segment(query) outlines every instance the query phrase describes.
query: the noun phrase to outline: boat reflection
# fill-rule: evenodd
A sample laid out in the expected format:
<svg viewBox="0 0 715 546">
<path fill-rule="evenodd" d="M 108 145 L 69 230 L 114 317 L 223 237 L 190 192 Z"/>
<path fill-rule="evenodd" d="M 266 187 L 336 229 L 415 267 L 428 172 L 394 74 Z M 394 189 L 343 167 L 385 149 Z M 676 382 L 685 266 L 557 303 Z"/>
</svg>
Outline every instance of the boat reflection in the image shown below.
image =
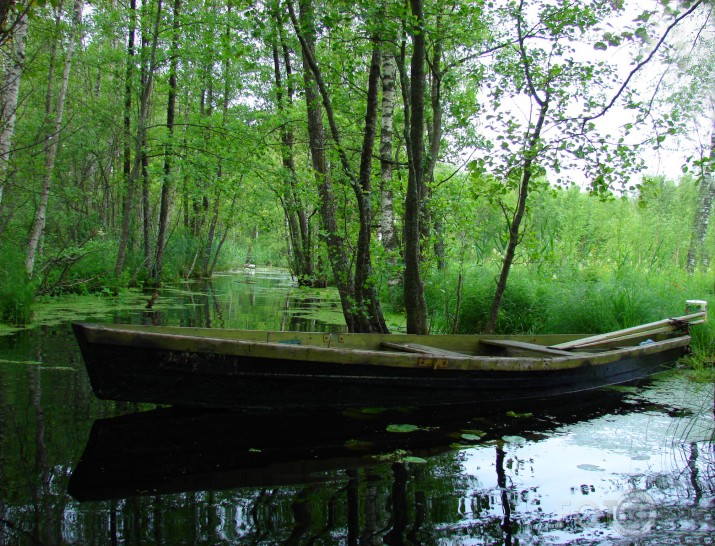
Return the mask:
<svg viewBox="0 0 715 546">
<path fill-rule="evenodd" d="M 557 426 L 606 414 L 638 410 L 636 405 L 623 390 L 605 390 L 560 400 L 558 406 L 539 405 L 539 411 L 522 415 L 504 407 L 459 406 L 441 410 L 361 408 L 343 411 L 329 410 L 309 413 L 279 412 L 256 414 L 220 410 L 200 410 L 174 407 L 158 409 L 95 421 L 83 454 L 70 479 L 69 493 L 79 501 L 111 499 L 192 491 L 213 491 L 245 487 L 269 487 L 321 483 L 345 478 L 345 471 L 378 465 L 420 463 L 432 456 L 452 450 L 493 443 L 500 450 L 501 437 L 517 434 L 535 439 Z"/>
</svg>

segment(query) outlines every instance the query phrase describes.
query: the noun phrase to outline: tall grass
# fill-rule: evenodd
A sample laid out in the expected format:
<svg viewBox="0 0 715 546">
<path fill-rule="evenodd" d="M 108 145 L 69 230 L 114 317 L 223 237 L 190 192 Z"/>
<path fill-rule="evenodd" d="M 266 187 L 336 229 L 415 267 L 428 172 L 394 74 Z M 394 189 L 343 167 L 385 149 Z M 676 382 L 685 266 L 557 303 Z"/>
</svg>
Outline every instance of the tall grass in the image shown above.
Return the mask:
<svg viewBox="0 0 715 546">
<path fill-rule="evenodd" d="M 680 272 L 674 273 L 632 271 L 624 272 L 572 267 L 553 272 L 517 266 L 510 277 L 495 331 L 505 334 L 530 333 L 574 333 L 591 334 L 602 333 L 684 314 L 686 299 L 701 299 L 713 301 L 713 282 L 704 274 L 692 276 Z M 496 268 L 481 267 L 465 270 L 463 277 L 461 304 L 457 331 L 461 333 L 474 333 L 482 330 L 488 315 L 495 287 Z M 431 315 L 432 332 L 446 332 L 452 330 L 457 299 L 458 272 L 450 271 L 427 283 L 427 297 Z M 715 352 L 715 325 L 711 322 L 693 327 L 693 347 L 700 352 L 708 350 Z"/>
<path fill-rule="evenodd" d="M 17 249 L 5 247 L 0 250 L 0 323 L 15 325 L 24 325 L 30 322 L 32 315 L 31 306 L 34 298 L 35 288 L 29 281 L 25 270 L 23 254 Z"/>
</svg>

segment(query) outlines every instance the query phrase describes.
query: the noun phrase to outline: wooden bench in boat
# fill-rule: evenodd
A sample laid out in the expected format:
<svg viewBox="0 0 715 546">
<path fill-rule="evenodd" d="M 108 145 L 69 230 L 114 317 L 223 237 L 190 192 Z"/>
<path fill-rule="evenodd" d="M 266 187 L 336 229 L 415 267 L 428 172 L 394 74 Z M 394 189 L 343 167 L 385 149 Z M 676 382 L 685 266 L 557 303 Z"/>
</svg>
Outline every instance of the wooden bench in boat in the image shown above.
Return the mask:
<svg viewBox="0 0 715 546">
<path fill-rule="evenodd" d="M 386 348 L 393 349 L 404 352 L 437 356 L 446 356 L 444 357 L 455 356 L 461 357 L 470 356 L 465 353 L 456 352 L 442 349 L 420 344 L 412 343 L 399 343 L 387 341 L 382 341 L 381 346 Z"/>
<path fill-rule="evenodd" d="M 535 352 L 555 356 L 573 356 L 573 352 L 550 348 L 542 345 L 514 340 L 498 339 L 480 339 L 481 343 L 498 347 L 518 349 L 522 350 Z"/>
</svg>

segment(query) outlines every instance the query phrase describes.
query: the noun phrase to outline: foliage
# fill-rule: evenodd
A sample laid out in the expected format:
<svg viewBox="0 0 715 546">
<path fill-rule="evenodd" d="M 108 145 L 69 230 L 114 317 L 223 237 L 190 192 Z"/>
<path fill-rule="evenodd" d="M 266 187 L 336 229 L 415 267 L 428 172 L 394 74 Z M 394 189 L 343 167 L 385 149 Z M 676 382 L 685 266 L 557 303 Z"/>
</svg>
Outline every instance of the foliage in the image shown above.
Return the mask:
<svg viewBox="0 0 715 546">
<path fill-rule="evenodd" d="M 31 320 L 32 314 L 31 308 L 34 297 L 34 285 L 28 281 L 24 268 L 24 258 L 19 249 L 6 245 L 0 248 L 0 323 L 15 325 L 25 325 Z"/>
<path fill-rule="evenodd" d="M 683 314 L 686 300 L 694 297 L 708 299 L 713 297 L 713 286 L 708 286 L 705 278 L 694 278 L 680 272 L 674 274 L 650 273 L 642 271 L 622 272 L 574 267 L 562 276 L 520 265 L 514 272 L 512 281 L 505 294 L 503 312 L 497 325 L 497 332 L 505 334 L 523 334 L 570 333 L 587 334 L 602 333 Z M 463 287 L 462 304 L 459 320 L 459 333 L 474 333 L 480 331 L 488 311 L 496 268 L 492 268 L 492 275 L 467 274 Z M 451 331 L 456 295 L 453 288 L 457 285 L 455 271 L 450 271 L 442 280 L 440 285 L 433 283 L 427 293 L 429 305 L 433 311 L 432 332 Z M 698 352 L 712 346 L 713 325 L 693 327 L 694 347 Z"/>
<path fill-rule="evenodd" d="M 210 3 L 182 0 L 178 14 L 164 1 L 158 21 L 161 31 L 152 44 L 157 0 L 146 0 L 133 14 L 129 3 L 98 2 L 84 14 L 83 44 L 74 59 L 37 274 L 31 284 L 6 263 L 15 264 L 29 229 L 38 206 L 42 177 L 48 75 L 61 72 L 70 18 L 59 2 L 36 2 L 31 15 L 17 120 L 0 203 L 0 239 L 9 258 L 3 261 L 3 297 L 31 301 L 25 291 L 47 294 L 117 292 L 123 287 L 154 282 L 161 203 L 170 203 L 162 282 L 239 268 L 246 264 L 291 266 L 287 218 L 292 209 L 289 192 L 306 216 L 315 276 L 324 280 L 329 264 L 316 180 L 311 161 L 303 96 L 304 70 L 297 37 L 279 3 Z M 533 175 L 515 257 L 515 284 L 508 289 L 498 328 L 503 331 L 555 328 L 554 315 L 568 317 L 566 294 L 580 302 L 594 302 L 595 311 L 559 328 L 627 323 L 666 301 L 645 293 L 662 285 L 640 285 L 638 279 L 684 269 L 698 189 L 697 181 L 687 175 L 678 181 L 630 176 L 627 171 L 640 167 L 633 136 L 643 131 L 650 103 L 633 88 L 619 88 L 625 77 L 653 52 L 658 32 L 682 13 L 674 4 L 626 17 L 630 5 L 609 0 L 471 3 L 424 1 L 427 48 L 426 145 L 433 152 L 434 121 L 442 116 L 433 177 L 426 181 L 426 220 L 420 257 L 432 313 L 432 331 L 451 329 L 459 274 L 464 282 L 460 329 L 480 329 L 499 263 L 504 260 L 510 242 L 509 223 L 519 205 L 519 188 L 527 164 Z M 360 220 L 348 174 L 338 167 L 343 153 L 357 167 L 364 134 L 367 79 L 372 36 L 382 36 L 383 56 L 392 55 L 405 68 L 410 58 L 412 21 L 404 4 L 360 2 L 316 3 L 316 52 L 341 134 L 341 145 L 326 140 L 338 230 L 353 269 Z M 663 59 L 677 60 L 683 76 L 679 86 L 665 78 L 673 112 L 657 120 L 658 144 L 706 111 L 702 108 L 713 84 L 706 53 L 713 47 L 702 35 L 690 56 L 675 56 L 676 48 L 665 45 Z M 404 188 L 408 175 L 405 138 L 409 117 L 408 81 L 398 78 L 393 131 L 394 174 L 390 184 L 399 233 L 404 226 Z M 404 254 L 372 241 L 371 254 L 382 299 L 399 308 L 404 298 L 394 281 L 402 275 Z M 151 46 L 156 46 L 157 60 L 147 104 L 146 141 L 138 145 L 142 91 Z M 177 21 L 176 102 L 174 133 L 167 127 L 175 14 Z M 624 116 L 613 130 L 598 126 L 613 98 Z M 21 303 L 3 303 L 3 320 L 22 322 Z M 126 238 L 128 255 L 121 270 L 113 273 L 119 242 Z M 280 58 L 282 105 L 275 76 L 274 46 Z M 285 161 L 286 130 L 291 129 L 292 170 Z M 543 130 L 536 134 L 537 111 L 548 101 Z M 373 212 L 380 210 L 380 192 L 374 188 L 368 195 Z M 626 68 L 610 61 L 617 52 L 636 63 Z M 128 36 L 136 14 L 135 51 L 128 52 Z M 379 153 L 375 145 L 372 168 L 376 186 Z M 125 164 L 139 169 L 130 178 Z M 556 180 L 571 189 L 554 190 Z M 586 189 L 602 200 L 589 199 Z M 714 248 L 712 233 L 705 244 Z M 448 272 L 437 270 L 445 260 Z"/>
<path fill-rule="evenodd" d="M 576 188 L 543 192 L 535 196 L 513 278 L 506 292 L 503 312 L 496 330 L 507 333 L 546 332 L 587 333 L 612 330 L 661 318 L 668 313 L 681 314 L 684 301 L 691 298 L 708 299 L 713 292 L 712 282 L 705 273 L 689 277 L 684 271 L 689 238 L 689 229 L 696 193 L 692 178 L 685 177 L 678 184 L 659 179 L 642 179 L 637 192 L 619 199 L 599 200 Z M 462 257 L 455 255 L 448 272 L 432 274 L 428 281 L 427 295 L 432 313 L 432 331 L 451 331 L 453 325 L 459 273 L 464 274 L 459 326 L 461 332 L 477 332 L 483 327 L 502 248 L 498 234 L 503 232 L 497 216 L 472 193 L 470 199 L 461 199 L 460 209 L 470 209 L 480 221 L 462 229 L 459 241 Z M 707 341 L 699 339 L 708 328 L 695 328 L 694 345 L 699 349 L 707 347 Z M 707 245 L 714 244 L 711 234 Z"/>
</svg>

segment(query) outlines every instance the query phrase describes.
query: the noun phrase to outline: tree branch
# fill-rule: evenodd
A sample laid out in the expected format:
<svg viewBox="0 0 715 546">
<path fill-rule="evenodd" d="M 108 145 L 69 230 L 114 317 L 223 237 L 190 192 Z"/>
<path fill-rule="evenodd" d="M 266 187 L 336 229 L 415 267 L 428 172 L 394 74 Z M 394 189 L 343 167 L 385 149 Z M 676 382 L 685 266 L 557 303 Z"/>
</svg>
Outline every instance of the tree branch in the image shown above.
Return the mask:
<svg viewBox="0 0 715 546">
<path fill-rule="evenodd" d="M 603 116 L 612 108 L 615 103 L 625 91 L 635 74 L 650 62 L 665 41 L 670 32 L 681 22 L 695 11 L 703 2 L 703 0 L 697 0 L 686 12 L 678 17 L 669 25 L 648 56 L 634 67 L 630 72 L 617 92 L 612 98 L 610 102 L 597 114 L 582 119 L 582 128 L 588 122 L 599 118 Z"/>
</svg>

